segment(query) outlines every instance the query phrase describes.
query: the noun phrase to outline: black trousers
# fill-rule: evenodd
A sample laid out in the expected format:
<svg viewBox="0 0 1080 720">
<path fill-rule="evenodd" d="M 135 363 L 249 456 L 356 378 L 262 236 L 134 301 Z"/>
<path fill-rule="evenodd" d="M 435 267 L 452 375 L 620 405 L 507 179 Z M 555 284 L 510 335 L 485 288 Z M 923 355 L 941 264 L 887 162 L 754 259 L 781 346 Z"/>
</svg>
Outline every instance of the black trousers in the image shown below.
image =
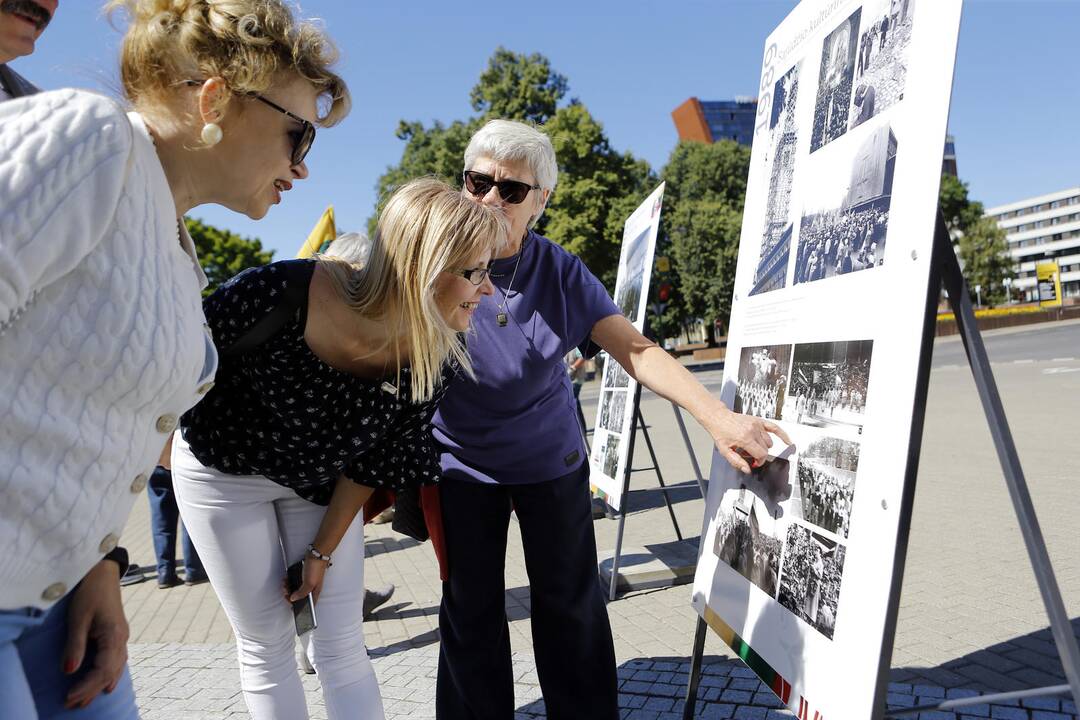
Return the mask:
<svg viewBox="0 0 1080 720">
<path fill-rule="evenodd" d="M 537 670 L 549 720 L 617 720 L 618 702 L 613 642 L 603 594 L 599 584 L 588 484 L 588 463 L 576 472 L 552 481 L 520 485 L 486 485 L 444 477 L 440 489 L 450 579 L 444 583 L 440 619 L 441 645 L 435 709 L 439 720 L 512 720 L 515 711 L 510 639 L 506 615 L 504 569 L 510 509 L 517 511 L 530 587 L 531 625 Z"/>
</svg>

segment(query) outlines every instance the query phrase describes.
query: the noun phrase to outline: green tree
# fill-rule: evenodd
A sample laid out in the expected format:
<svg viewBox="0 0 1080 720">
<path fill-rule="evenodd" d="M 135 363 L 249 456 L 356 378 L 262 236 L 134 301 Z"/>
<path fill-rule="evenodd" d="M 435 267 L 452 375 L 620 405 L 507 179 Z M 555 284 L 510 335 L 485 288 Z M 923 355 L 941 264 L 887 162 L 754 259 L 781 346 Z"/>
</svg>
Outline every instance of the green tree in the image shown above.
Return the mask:
<svg viewBox="0 0 1080 720">
<path fill-rule="evenodd" d="M 968 184 L 949 174 L 943 174 L 939 194 L 939 205 L 947 228 L 954 243 L 963 269 L 964 276 L 973 299 L 980 296 L 983 303 L 992 306 L 1008 300 L 1008 291 L 1003 282 L 1006 278 L 1015 279 L 1014 262 L 1009 252 L 1005 234 L 992 219 L 985 217 L 983 203 L 969 199 Z M 978 285 L 982 291 L 976 295 L 974 288 Z"/>
<path fill-rule="evenodd" d="M 942 174 L 939 196 L 939 205 L 946 225 L 952 237 L 957 237 L 957 233 L 965 232 L 977 223 L 984 213 L 984 209 L 982 203 L 970 200 L 967 184 L 950 174 Z"/>
<path fill-rule="evenodd" d="M 704 318 L 710 341 L 714 341 L 714 320 L 726 326 L 730 313 L 750 153 L 750 149 L 731 141 L 723 140 L 712 144 L 680 142 L 673 151 L 662 175 L 667 184 L 662 230 L 678 273 L 677 300 L 668 308 L 674 317 L 661 321 L 670 324 L 675 317 L 684 322 L 694 318 Z"/>
<path fill-rule="evenodd" d="M 413 178 L 432 174 L 452 184 L 459 184 L 464 152 L 471 135 L 488 119 L 503 118 L 538 124 L 551 136 L 559 164 L 558 184 L 536 229 L 580 257 L 611 291 L 614 287 L 624 220 L 645 197 L 656 179 L 644 162 L 612 148 L 599 122 L 576 100 L 564 102 L 568 88 L 568 79 L 553 70 L 548 59 L 539 54 L 525 55 L 498 47 L 469 96 L 476 116 L 446 124 L 438 122 L 427 128 L 422 123 L 401 121 L 396 134 L 405 144 L 400 163 L 387 169 L 378 182 L 380 204 L 392 189 Z M 374 232 L 375 216 L 368 223 L 369 234 Z"/>
<path fill-rule="evenodd" d="M 958 244 L 958 253 L 969 288 L 969 293 L 975 294 L 975 285 L 981 286 L 979 295 L 983 304 L 993 307 L 1008 300 L 1008 290 L 1003 281 L 1006 277 L 1011 280 L 1016 277 L 1006 239 L 1006 234 L 992 218 L 981 217 L 960 236 Z"/>
<path fill-rule="evenodd" d="M 222 283 L 247 268 L 267 264 L 273 259 L 274 250 L 263 250 L 261 241 L 256 238 L 245 238 L 229 231 L 217 228 L 196 219 L 184 217 L 185 226 L 192 238 L 201 264 L 207 277 L 209 285 L 203 292 L 204 296 L 209 295 Z"/>
</svg>

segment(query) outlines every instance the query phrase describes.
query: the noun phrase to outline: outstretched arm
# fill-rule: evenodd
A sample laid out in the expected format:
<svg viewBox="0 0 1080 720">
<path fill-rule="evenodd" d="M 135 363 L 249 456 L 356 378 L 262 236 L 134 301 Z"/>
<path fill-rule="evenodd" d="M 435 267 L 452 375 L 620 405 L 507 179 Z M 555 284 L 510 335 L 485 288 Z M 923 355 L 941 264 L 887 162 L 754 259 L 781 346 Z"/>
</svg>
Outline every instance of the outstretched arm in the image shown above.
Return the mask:
<svg viewBox="0 0 1080 720">
<path fill-rule="evenodd" d="M 591 333 L 592 340 L 606 351 L 637 381 L 657 394 L 686 409 L 711 436 L 719 451 L 732 466 L 747 474 L 751 468 L 747 458 L 758 464 L 764 461 L 773 442 L 770 432 L 790 444 L 790 440 L 781 428 L 771 422 L 755 417 L 734 413 L 698 381 L 684 366 L 655 344 L 647 339 L 622 315 L 611 315 L 597 322 Z"/>
</svg>

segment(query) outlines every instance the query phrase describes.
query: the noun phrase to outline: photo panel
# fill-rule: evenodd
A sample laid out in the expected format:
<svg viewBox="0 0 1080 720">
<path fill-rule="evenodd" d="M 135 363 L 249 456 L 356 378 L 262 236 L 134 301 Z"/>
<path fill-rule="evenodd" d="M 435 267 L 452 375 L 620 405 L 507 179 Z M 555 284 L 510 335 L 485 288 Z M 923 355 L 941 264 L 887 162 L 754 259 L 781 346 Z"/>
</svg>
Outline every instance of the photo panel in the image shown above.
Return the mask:
<svg viewBox="0 0 1080 720">
<path fill-rule="evenodd" d="M 788 526 L 783 552 L 778 602 L 801 620 L 831 640 L 834 636 L 845 556 L 845 547 L 796 523 Z"/>
<path fill-rule="evenodd" d="M 771 597 L 776 598 L 783 541 L 772 533 L 775 524 L 763 519 L 758 498 L 744 488 L 737 491 L 731 489 L 725 496 L 725 502 L 718 519 L 713 549 L 716 556 Z"/>
<path fill-rule="evenodd" d="M 861 12 L 861 8 L 856 10 L 824 39 L 821 54 L 818 89 L 816 99 L 810 151 L 812 153 L 845 133 L 848 128 L 848 119 L 853 90 L 856 54 Z"/>
<path fill-rule="evenodd" d="M 790 505 L 792 516 L 844 539 L 848 538 L 858 468 L 860 445 L 853 441 L 830 437 L 823 437 L 799 449 L 794 478 L 794 502 Z"/>
<path fill-rule="evenodd" d="M 734 412 L 772 419 L 779 419 L 784 403 L 791 366 L 792 346 L 787 345 L 744 347 L 741 352 L 736 397 L 733 406 Z"/>
<path fill-rule="evenodd" d="M 801 60 L 774 84 L 768 134 L 765 139 L 768 152 L 765 162 L 769 179 L 769 187 L 760 254 L 750 294 L 753 295 L 785 287 L 793 226 L 790 211 L 799 128 L 795 118 Z"/>
<path fill-rule="evenodd" d="M 603 469 L 604 473 L 607 477 L 616 478 L 617 469 L 619 460 L 619 452 L 621 436 L 613 434 L 608 434 L 602 447 L 602 455 L 600 464 Z"/>
<path fill-rule="evenodd" d="M 599 427 L 615 433 L 621 433 L 623 428 L 626 402 L 628 393 L 624 391 L 603 391 L 600 403 Z"/>
<path fill-rule="evenodd" d="M 864 420 L 873 345 L 873 340 L 857 340 L 798 344 L 794 346 L 791 375 L 788 389 L 783 401 L 782 420 L 814 427 L 853 427 L 861 430 Z"/>
<path fill-rule="evenodd" d="M 889 220 L 898 143 L 890 126 L 885 123 L 860 134 L 861 142 L 856 144 L 854 136 L 837 145 L 848 146 L 831 148 L 828 157 L 818 157 L 804 193 L 804 205 L 795 264 L 794 284 L 812 282 L 883 265 Z"/>
<path fill-rule="evenodd" d="M 849 111 L 849 128 L 854 128 L 887 109 L 903 99 L 909 61 L 909 49 L 912 32 L 915 0 L 867 0 L 862 7 L 862 20 L 856 62 L 852 105 Z"/>
<path fill-rule="evenodd" d="M 633 323 L 637 323 L 639 319 L 640 302 L 645 273 L 645 262 L 649 247 L 648 238 L 653 226 L 649 225 L 636 236 L 626 247 L 623 254 L 626 263 L 620 269 L 619 278 L 620 282 L 616 292 L 615 302 L 626 317 Z"/>
<path fill-rule="evenodd" d="M 605 374 L 603 380 L 603 388 L 627 388 L 630 380 L 628 373 L 614 360 L 610 360 Z"/>
</svg>

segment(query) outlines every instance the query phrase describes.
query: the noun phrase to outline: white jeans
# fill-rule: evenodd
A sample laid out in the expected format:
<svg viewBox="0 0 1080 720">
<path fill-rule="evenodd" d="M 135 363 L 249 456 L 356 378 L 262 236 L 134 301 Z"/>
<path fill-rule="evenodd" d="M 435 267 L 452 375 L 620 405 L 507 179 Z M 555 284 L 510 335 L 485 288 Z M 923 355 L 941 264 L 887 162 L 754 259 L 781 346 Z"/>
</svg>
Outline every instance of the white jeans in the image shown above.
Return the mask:
<svg viewBox="0 0 1080 720">
<path fill-rule="evenodd" d="M 281 543 L 289 564 L 301 559 L 312 541 L 325 514 L 325 508 L 302 499 L 292 491 L 264 477 L 229 475 L 201 465 L 177 432 L 171 459 L 175 494 L 183 521 L 236 636 L 242 690 L 253 720 L 292 720 L 309 718 L 294 652 L 296 632 L 290 607 L 281 592 L 287 562 L 282 558 Z M 364 644 L 362 624 L 364 549 L 362 517 L 358 515 L 333 553 L 333 566 L 328 568 L 316 610 L 318 627 L 311 633 L 309 656 L 318 673 L 329 719 L 383 720 L 384 714 L 376 677 Z"/>
</svg>

